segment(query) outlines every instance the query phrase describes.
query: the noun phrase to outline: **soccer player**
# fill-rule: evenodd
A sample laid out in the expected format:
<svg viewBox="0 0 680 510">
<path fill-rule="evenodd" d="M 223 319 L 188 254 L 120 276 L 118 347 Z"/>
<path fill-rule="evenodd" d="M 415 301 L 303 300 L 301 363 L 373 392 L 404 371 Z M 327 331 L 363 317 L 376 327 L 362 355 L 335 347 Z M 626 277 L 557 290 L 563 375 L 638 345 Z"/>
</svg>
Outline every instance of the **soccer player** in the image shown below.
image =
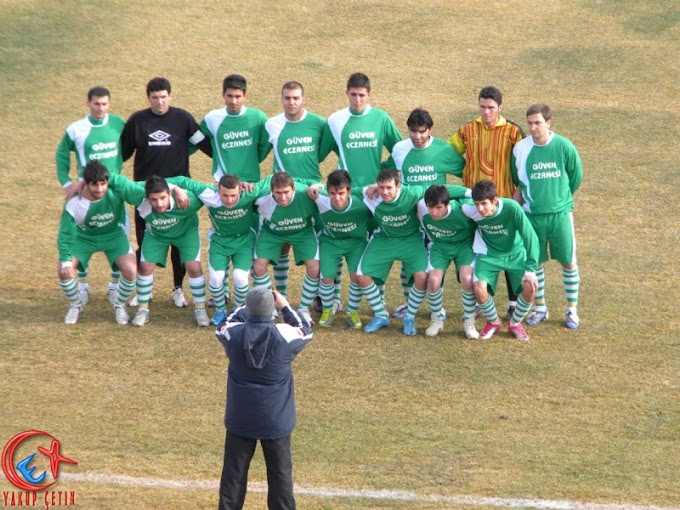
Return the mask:
<svg viewBox="0 0 680 510">
<path fill-rule="evenodd" d="M 528 341 L 529 337 L 521 324 L 531 307 L 538 285 L 536 275 L 539 251 L 538 239 L 528 219 L 519 204 L 513 199 L 499 198 L 494 183 L 488 180 L 481 180 L 472 187 L 472 197 L 475 205 L 463 204 L 462 209 L 465 214 L 476 222 L 477 226 L 473 247 L 476 256 L 474 266 L 474 288 L 476 300 L 488 321 L 480 334 L 482 340 L 490 339 L 503 325 L 498 315 L 493 297 L 499 272 L 506 271 L 514 292 L 519 294 L 516 306 L 509 320 L 508 332 L 520 341 Z"/>
<path fill-rule="evenodd" d="M 387 168 L 393 168 L 401 172 L 402 183 L 428 186 L 432 184 L 446 185 L 446 174 L 460 175 L 465 165 L 465 159 L 449 144 L 445 141 L 432 136 L 433 120 L 429 112 L 421 108 L 416 108 L 410 114 L 407 120 L 409 138 L 395 144 L 391 155 L 383 165 Z M 407 306 L 405 302 L 394 310 L 393 317 L 402 319 L 406 312 Z M 404 295 L 407 299 L 409 290 L 402 268 L 400 275 Z"/>
<path fill-rule="evenodd" d="M 363 200 L 373 214 L 378 227 L 368 243 L 360 261 L 357 273 L 359 283 L 375 315 L 373 319 L 363 330 L 370 334 L 389 325 L 389 319 L 383 305 L 383 301 L 376 283 L 384 283 L 395 260 L 401 261 L 408 279 L 414 278 L 408 298 L 408 308 L 404 318 L 403 333 L 410 336 L 416 335 L 415 316 L 426 294 L 427 270 L 428 261 L 417 212 L 418 201 L 423 198 L 426 188 L 419 186 L 401 186 L 399 171 L 384 168 L 378 175 L 376 185 L 363 188 Z M 463 198 L 469 190 L 457 186 L 450 186 L 454 198 Z M 373 195 L 377 187 L 378 197 Z"/>
<path fill-rule="evenodd" d="M 362 187 L 374 184 L 381 169 L 383 146 L 390 152 L 396 143 L 402 139 L 401 135 L 393 121 L 386 112 L 370 105 L 371 85 L 369 77 L 363 73 L 354 73 L 348 78 L 346 92 L 348 100 L 348 107 L 331 114 L 327 120 L 326 132 L 333 140 L 333 150 L 339 155 L 338 168 L 349 171 L 354 187 Z M 339 274 L 336 284 L 336 296 L 339 296 Z"/>
<path fill-rule="evenodd" d="M 64 322 L 68 324 L 75 324 L 78 320 L 85 304 L 81 299 L 75 274 L 76 268 L 86 267 L 92 254 L 100 251 L 105 253 L 111 266 L 120 270 L 121 275 L 114 305 L 115 320 L 119 324 L 127 324 L 129 319 L 125 307 L 128 298 L 134 288 L 137 271 L 136 260 L 123 225 L 127 217 L 123 198 L 108 188 L 109 170 L 97 160 L 86 163 L 82 175 L 85 185 L 80 193 L 67 201 L 62 213 L 58 236 L 59 261 L 57 267 L 59 285 L 70 302 L 70 306 Z"/>
<path fill-rule="evenodd" d="M 394 123 L 387 113 L 368 104 L 371 93 L 371 85 L 369 77 L 362 73 L 354 73 L 348 78 L 346 94 L 349 102 L 349 106 L 330 115 L 326 129 L 332 135 L 334 142 L 334 149 L 338 155 L 340 168 L 348 171 L 355 186 L 363 187 L 374 184 L 380 171 L 383 147 L 391 153 L 393 146 L 403 138 Z"/>
<path fill-rule="evenodd" d="M 245 106 L 247 95 L 247 79 L 239 74 L 230 74 L 223 79 L 222 93 L 226 107 L 210 111 L 201 122 L 200 127 L 202 133 L 211 141 L 213 157 L 213 176 L 216 182 L 225 174 L 237 175 L 242 182 L 254 183 L 260 180 L 260 162 L 264 160 L 271 149 L 265 128 L 267 117 L 263 111 Z"/>
<path fill-rule="evenodd" d="M 430 242 L 428 250 L 427 295 L 430 305 L 431 323 L 425 332 L 426 336 L 435 336 L 443 330 L 445 316 L 442 311 L 443 294 L 442 283 L 444 275 L 452 261 L 456 265 L 457 275 L 462 287 L 463 319 L 465 335 L 470 339 L 476 339 L 480 337 L 475 327 L 475 296 L 473 286 L 473 263 L 475 256 L 472 250 L 472 244 L 476 228 L 476 224 L 462 212 L 460 204 L 456 201 L 451 201 L 449 193 L 445 186 L 435 184 L 428 188 L 423 199 L 418 202 L 418 215 L 424 230 Z"/>
<path fill-rule="evenodd" d="M 228 289 L 228 279 L 226 275 L 230 265 L 233 267 L 234 291 L 234 309 L 242 306 L 249 288 L 248 276 L 251 269 L 256 233 L 253 227 L 255 215 L 254 205 L 262 190 L 268 182 L 262 180 L 250 191 L 243 190 L 238 176 L 226 174 L 221 177 L 217 187 L 183 178 L 175 178 L 172 182 L 196 194 L 206 208 L 213 226 L 208 233 L 209 275 L 209 290 L 215 303 L 216 310 L 210 322 L 217 325 L 226 320 L 225 285 Z"/>
<path fill-rule="evenodd" d="M 102 86 L 95 86 L 88 91 L 86 103 L 89 111 L 88 115 L 68 126 L 56 150 L 56 161 L 57 177 L 64 190 L 65 200 L 69 200 L 75 192 L 76 188 L 69 175 L 71 159 L 71 152 L 75 154 L 78 177 L 82 177 L 83 170 L 89 161 L 97 161 L 101 163 L 108 169 L 110 174 L 119 174 L 122 169 L 122 163 L 120 139 L 125 123 L 122 117 L 109 113 L 110 103 L 110 91 Z M 79 272 L 81 300 L 86 304 L 89 299 L 89 286 L 86 281 L 87 273 L 87 266 L 81 266 L 83 270 Z M 112 305 L 116 302 L 116 295 L 120 273 L 112 270 L 109 286 L 109 300 Z"/>
<path fill-rule="evenodd" d="M 122 157 L 125 162 L 134 154 L 133 179 L 137 181 L 144 181 L 153 175 L 162 177 L 189 176 L 189 155 L 198 148 L 211 157 L 212 151 L 209 142 L 201 132 L 193 116 L 185 110 L 171 106 L 171 84 L 166 78 L 156 77 L 148 82 L 146 87 L 147 99 L 151 107 L 135 112 L 129 118 L 121 135 Z M 178 248 L 172 247 L 171 254 L 174 287 L 172 297 L 174 304 L 179 307 L 186 307 L 187 303 L 182 290 L 182 285 L 186 270 L 181 263 Z M 146 230 L 144 221 L 137 211 L 135 215 L 135 230 L 138 247 L 137 256 L 140 261 L 141 249 Z"/>
<path fill-rule="evenodd" d="M 466 123 L 448 140 L 458 153 L 465 156 L 466 163 L 461 175 L 464 186 L 471 187 L 477 182 L 484 179 L 491 180 L 495 185 L 500 198 L 511 198 L 515 189 L 511 173 L 510 165 L 513 147 L 525 136 L 519 126 L 501 116 L 503 105 L 503 97 L 501 91 L 492 85 L 482 88 L 478 97 L 480 117 Z M 508 318 L 512 315 L 517 296 L 512 292 L 508 274 L 506 278 L 508 290 Z"/>
<path fill-rule="evenodd" d="M 401 171 L 402 183 L 429 186 L 433 184 L 446 185 L 446 174 L 460 176 L 465 166 L 465 160 L 450 144 L 443 140 L 432 136 L 434 122 L 429 112 L 421 108 L 415 108 L 410 114 L 407 120 L 409 138 L 396 143 L 393 148 L 390 156 L 384 164 L 385 168 L 392 168 Z"/>
<path fill-rule="evenodd" d="M 298 181 L 308 184 L 321 182 L 320 164 L 329 154 L 333 141 L 329 133 L 325 133 L 326 122 L 324 118 L 305 109 L 305 97 L 303 85 L 295 80 L 283 84 L 281 92 L 281 101 L 283 112 L 267 120 L 265 126 L 274 155 L 273 172 L 285 171 Z M 290 245 L 285 245 L 279 260 L 273 269 L 275 288 L 284 295 L 287 295 Z"/>
<path fill-rule="evenodd" d="M 580 276 L 576 258 L 576 242 L 574 234 L 573 209 L 573 195 L 581 183 L 583 176 L 581 158 L 571 141 L 551 131 L 552 110 L 547 104 L 534 104 L 529 107 L 526 113 L 527 123 L 531 136 L 518 143 L 513 150 L 513 179 L 518 188 L 518 197 L 538 237 L 540 252 L 537 272 L 538 284 L 534 313 L 526 320 L 527 324 L 533 326 L 547 319 L 549 315 L 545 302 L 545 286 L 544 263 L 551 258 L 558 260 L 562 265 L 562 274 L 567 304 L 565 326 L 569 329 L 579 329 L 580 322 L 577 310 Z"/>
<path fill-rule="evenodd" d="M 372 214 L 363 202 L 362 197 L 352 195 L 351 178 L 346 170 L 335 170 L 328 175 L 325 193 L 319 193 L 320 184 L 310 186 L 307 191 L 308 196 L 315 200 L 320 214 L 322 231 L 319 237 L 320 269 L 321 282 L 319 287 L 322 303 L 322 314 L 318 324 L 323 327 L 329 327 L 333 322 L 336 311 L 334 307 L 334 283 L 340 261 L 344 258 L 347 262 L 350 278 L 349 296 L 347 321 L 351 328 L 361 329 L 362 325 L 358 312 L 362 294 L 357 275 L 357 267 L 366 246 L 369 226 L 372 222 Z"/>
<path fill-rule="evenodd" d="M 303 283 L 298 311 L 309 324 L 313 323 L 309 311 L 309 306 L 318 292 L 319 280 L 319 263 L 318 242 L 314 230 L 312 219 L 317 212 L 316 204 L 306 194 L 307 186 L 301 183 L 295 183 L 287 172 L 278 172 L 267 179 L 270 185 L 270 190 L 264 189 L 256 202 L 261 219 L 261 225 L 255 248 L 253 267 L 253 282 L 255 287 L 263 286 L 269 289 L 273 288 L 267 269 L 268 263 L 277 263 L 284 243 L 293 246 L 296 265 L 305 265 L 306 273 Z"/>
<path fill-rule="evenodd" d="M 181 262 L 185 265 L 189 278 L 189 284 L 193 298 L 195 318 L 198 326 L 205 327 L 209 325 L 209 319 L 205 309 L 205 280 L 201 267 L 201 253 L 199 227 L 197 211 L 204 205 L 193 192 L 187 192 L 189 203 L 186 209 L 179 208 L 168 183 L 161 176 L 151 176 L 144 185 L 133 182 L 123 176 L 111 176 L 110 186 L 124 197 L 126 201 L 135 205 L 140 216 L 145 222 L 148 231 L 141 246 L 141 258 L 137 278 L 137 292 L 139 308 L 132 320 L 134 326 L 143 326 L 149 322 L 149 304 L 154 282 L 154 270 L 156 266 L 165 267 L 169 246 L 176 246 L 179 252 Z M 174 186 L 173 193 L 180 189 Z"/>
</svg>

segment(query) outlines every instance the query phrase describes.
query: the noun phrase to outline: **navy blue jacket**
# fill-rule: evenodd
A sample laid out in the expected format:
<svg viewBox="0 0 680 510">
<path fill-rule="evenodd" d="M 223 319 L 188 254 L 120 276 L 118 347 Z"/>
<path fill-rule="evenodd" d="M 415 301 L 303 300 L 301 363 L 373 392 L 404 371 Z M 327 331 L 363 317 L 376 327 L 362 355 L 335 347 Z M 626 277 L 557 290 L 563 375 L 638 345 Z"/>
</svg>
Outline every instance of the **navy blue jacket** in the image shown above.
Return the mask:
<svg viewBox="0 0 680 510">
<path fill-rule="evenodd" d="M 288 306 L 282 309 L 284 324 L 273 324 L 271 317 L 249 316 L 244 306 L 239 308 L 228 317 L 226 324 L 218 326 L 216 333 L 217 338 L 222 344 L 229 359 L 226 402 L 225 423 L 228 432 L 244 437 L 258 439 L 275 439 L 290 435 L 296 423 L 296 416 L 294 396 L 294 383 L 291 363 L 296 356 L 312 338 L 311 326 Z"/>
</svg>

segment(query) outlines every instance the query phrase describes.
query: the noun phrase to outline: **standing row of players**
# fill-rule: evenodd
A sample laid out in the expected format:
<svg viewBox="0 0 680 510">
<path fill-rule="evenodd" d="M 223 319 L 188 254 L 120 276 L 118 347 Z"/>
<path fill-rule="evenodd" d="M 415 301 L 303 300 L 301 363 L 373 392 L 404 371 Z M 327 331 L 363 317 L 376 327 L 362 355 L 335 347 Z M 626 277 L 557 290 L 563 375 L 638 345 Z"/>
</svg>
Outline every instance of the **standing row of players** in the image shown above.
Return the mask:
<svg viewBox="0 0 680 510">
<path fill-rule="evenodd" d="M 484 176 L 495 184 L 483 197 L 494 205 L 490 214 L 477 203 L 476 213 L 500 218 L 502 210 L 520 209 L 508 199 L 511 194 L 524 203 L 531 227 L 473 224 L 478 264 L 485 256 L 516 257 L 518 240 L 526 253 L 533 250 L 529 234 L 537 228 L 539 255 L 526 257 L 526 276 L 509 282 L 508 288 L 519 292 L 526 283 L 537 292 L 537 306 L 528 323 L 535 324 L 549 317 L 543 297 L 542 263 L 548 260 L 547 246 L 562 264 L 568 303 L 566 325 L 577 328 L 578 269 L 576 265 L 573 234 L 572 197 L 582 178 L 581 164 L 573 144 L 550 131 L 551 113 L 545 105 L 533 105 L 526 114 L 532 136 L 521 142 L 522 130 L 501 117 L 502 97 L 497 88 L 487 87 L 479 93 L 480 118 L 465 124 L 447 143 L 431 136 L 433 122 L 428 112 L 417 108 L 408 118 L 409 139 L 403 141 L 388 114 L 369 105 L 370 83 L 365 74 L 352 74 L 346 87 L 350 106 L 330 116 L 327 122 L 304 109 L 303 85 L 290 81 L 282 89 L 283 113 L 268 120 L 262 111 L 245 107 L 246 79 L 232 74 L 223 81 L 226 107 L 209 113 L 198 127 L 187 112 L 169 106 L 170 86 L 164 78 L 151 80 L 146 89 L 151 108 L 132 115 L 127 124 L 107 113 L 109 96 L 89 92 L 90 115 L 69 127 L 57 152 L 58 172 L 68 196 L 75 190 L 68 177 L 70 150 L 76 151 L 80 168 L 92 159 L 107 164 L 112 175 L 119 173 L 122 162 L 135 152 L 134 179 L 188 175 L 189 147 L 197 147 L 213 157 L 213 174 L 217 180 L 226 175 L 245 183 L 259 181 L 259 164 L 273 147 L 275 172 L 284 172 L 300 181 L 290 188 L 321 181 L 319 163 L 332 151 L 338 152 L 338 166 L 348 171 L 352 186 L 359 190 L 371 184 L 382 192 L 363 190 L 360 197 L 373 214 L 415 184 L 444 184 L 446 173 L 458 174 L 469 187 Z M 441 277 L 448 266 L 433 269 L 425 256 L 425 264 L 403 261 L 404 282 L 413 276 L 414 286 L 404 285 L 409 305 L 403 307 L 405 333 L 414 334 L 413 315 L 427 292 L 433 311 L 429 335 L 442 330 L 444 315 L 441 309 Z M 360 324 L 356 310 L 362 292 L 356 288 L 371 288 L 367 279 L 383 281 L 381 259 L 403 251 L 380 247 L 380 235 L 390 230 L 388 224 L 380 224 L 355 275 L 348 259 L 351 275 L 349 315 L 354 325 Z M 464 290 L 464 306 L 468 336 L 474 337 L 474 316 L 468 312 L 477 300 L 485 314 L 494 301 L 489 294 L 473 289 L 493 290 L 496 279 L 471 268 L 471 260 L 458 265 Z M 83 306 L 75 301 L 77 287 L 71 266 L 86 268 L 87 263 L 70 261 L 67 253 L 61 253 L 60 280 L 70 282 L 71 307 L 66 322 L 75 322 Z M 287 250 L 280 256 L 256 257 L 253 269 L 255 286 L 263 283 L 268 261 L 276 263 L 274 274 L 280 285 L 286 282 Z M 528 311 L 533 294 L 524 292 L 508 315 L 516 337 L 527 337 L 517 319 Z M 199 324 L 208 323 L 199 289 L 202 274 L 187 266 Z M 318 263 L 308 263 L 301 306 L 316 292 L 308 280 L 318 280 Z M 123 302 L 130 279 L 123 275 L 113 296 L 117 316 L 123 317 Z M 332 270 L 321 268 L 321 296 L 337 295 L 340 286 L 328 283 Z M 210 292 L 220 295 L 216 280 L 227 268 L 211 266 Z M 375 308 L 376 317 L 366 329 L 386 324 L 386 313 Z M 338 302 L 332 307 L 325 306 L 320 323 L 328 326 Z M 411 219 L 387 214 L 388 221 L 407 221 L 393 230 L 402 234 Z M 83 219 L 70 215 L 77 235 L 88 229 Z M 105 126 L 118 131 L 119 139 L 104 141 Z M 267 190 L 275 210 L 280 204 L 272 182 Z M 381 183 L 392 181 L 397 195 L 384 194 Z M 235 287 L 243 287 L 243 275 L 234 263 Z M 450 208 L 440 188 L 437 205 Z M 145 276 L 143 247 L 141 242 L 140 278 Z M 394 168 L 400 173 L 379 175 L 380 168 Z M 492 246 L 499 236 L 509 237 L 504 246 Z M 391 152 L 389 160 L 381 162 L 383 146 Z M 489 323 L 498 326 L 497 316 L 489 312 Z M 372 308 L 375 303 L 375 293 L 369 293 Z M 174 292 L 181 294 L 181 278 Z M 221 195 L 223 185 L 211 192 Z M 145 292 L 139 292 L 139 302 L 143 302 Z M 160 235 L 147 225 L 149 233 Z M 428 269 L 433 279 L 428 284 Z M 527 230 L 525 237 L 516 232 Z M 170 129 L 181 124 L 182 130 Z"/>
</svg>

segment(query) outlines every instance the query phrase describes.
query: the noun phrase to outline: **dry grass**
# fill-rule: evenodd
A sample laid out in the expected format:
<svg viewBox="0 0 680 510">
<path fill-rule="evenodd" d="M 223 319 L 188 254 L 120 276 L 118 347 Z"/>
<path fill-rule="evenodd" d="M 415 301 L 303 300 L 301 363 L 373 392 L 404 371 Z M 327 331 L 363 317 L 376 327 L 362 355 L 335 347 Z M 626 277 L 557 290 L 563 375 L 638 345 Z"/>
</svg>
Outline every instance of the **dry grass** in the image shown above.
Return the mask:
<svg viewBox="0 0 680 510">
<path fill-rule="evenodd" d="M 586 179 L 575 200 L 582 282 L 582 331 L 566 332 L 559 323 L 563 297 L 557 265 L 548 266 L 549 303 L 557 319 L 537 328 L 531 345 L 517 345 L 503 336 L 491 343 L 465 342 L 457 320 L 448 321 L 447 333 L 436 339 L 402 337 L 397 325 L 370 337 L 339 326 L 330 332 L 320 331 L 296 364 L 299 424 L 294 437 L 295 476 L 297 485 L 405 490 L 426 494 L 528 497 L 664 505 L 680 505 L 677 444 L 680 434 L 678 313 L 673 299 L 680 280 L 674 261 L 680 228 L 673 204 L 680 177 L 677 171 L 680 109 L 677 103 L 679 6 L 674 2 L 561 1 L 537 5 L 517 0 L 482 5 L 477 2 L 310 2 L 190 3 L 177 0 L 163 3 L 6 1 L 0 1 L 0 151 L 3 155 L 0 313 L 3 379 L 0 440 L 32 426 L 50 431 L 79 462 L 78 472 L 194 480 L 217 480 L 221 466 L 225 360 L 211 333 L 194 328 L 190 310 L 178 311 L 169 304 L 169 270 L 159 272 L 151 325 L 141 331 L 115 327 L 103 291 L 107 277 L 102 256 L 95 259 L 92 272 L 93 300 L 78 327 L 61 325 L 65 305 L 54 278 L 55 235 L 62 198 L 54 176 L 53 152 L 66 124 L 84 114 L 84 91 L 100 82 L 112 88 L 113 111 L 125 116 L 144 106 L 144 84 L 153 75 L 166 75 L 173 83 L 174 103 L 199 117 L 220 105 L 220 80 L 229 72 L 243 72 L 250 80 L 249 103 L 273 115 L 279 111 L 278 87 L 291 78 L 306 83 L 309 109 L 325 116 L 345 105 L 344 84 L 351 71 L 364 70 L 374 81 L 373 104 L 389 111 L 403 132 L 409 111 L 419 105 L 432 111 L 438 136 L 445 137 L 476 114 L 475 99 L 479 87 L 494 82 L 506 93 L 506 116 L 519 122 L 528 103 L 547 100 L 555 110 L 555 129 L 575 142 L 584 160 Z M 213 492 L 65 484 L 78 490 L 80 508 L 211 508 L 216 503 Z M 441 505 L 300 497 L 299 507 L 312 509 L 437 508 Z M 200 154 L 192 159 L 192 171 L 199 179 L 208 177 L 210 162 Z M 453 319 L 461 314 L 453 284 L 447 290 L 446 305 Z M 263 494 L 248 496 L 247 508 L 265 508 Z M 264 481 L 264 467 L 258 457 L 250 478 Z M 392 305 L 400 301 L 396 277 L 388 290 Z M 426 313 L 420 314 L 418 327 L 427 326 Z"/>
</svg>

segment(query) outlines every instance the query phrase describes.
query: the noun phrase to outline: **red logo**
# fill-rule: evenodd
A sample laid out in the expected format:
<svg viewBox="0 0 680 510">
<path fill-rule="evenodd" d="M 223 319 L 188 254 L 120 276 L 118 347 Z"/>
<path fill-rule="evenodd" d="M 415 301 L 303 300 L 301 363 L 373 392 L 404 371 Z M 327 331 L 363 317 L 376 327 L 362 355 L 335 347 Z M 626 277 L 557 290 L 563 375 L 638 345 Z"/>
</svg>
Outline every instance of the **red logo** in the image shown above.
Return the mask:
<svg viewBox="0 0 680 510">
<path fill-rule="evenodd" d="M 77 465 L 77 462 L 60 454 L 60 442 L 51 435 L 45 432 L 36 430 L 29 430 L 17 434 L 8 441 L 2 452 L 2 469 L 6 477 L 13 485 L 22 490 L 29 491 L 42 491 L 53 485 L 58 480 L 60 463 Z M 14 457 L 17 450 L 27 439 L 41 436 L 51 439 L 50 447 L 37 446 L 37 451 L 16 462 Z M 31 464 L 38 452 L 48 457 L 52 477 L 52 481 L 46 483 L 47 471 L 36 474 L 37 467 Z"/>
</svg>

